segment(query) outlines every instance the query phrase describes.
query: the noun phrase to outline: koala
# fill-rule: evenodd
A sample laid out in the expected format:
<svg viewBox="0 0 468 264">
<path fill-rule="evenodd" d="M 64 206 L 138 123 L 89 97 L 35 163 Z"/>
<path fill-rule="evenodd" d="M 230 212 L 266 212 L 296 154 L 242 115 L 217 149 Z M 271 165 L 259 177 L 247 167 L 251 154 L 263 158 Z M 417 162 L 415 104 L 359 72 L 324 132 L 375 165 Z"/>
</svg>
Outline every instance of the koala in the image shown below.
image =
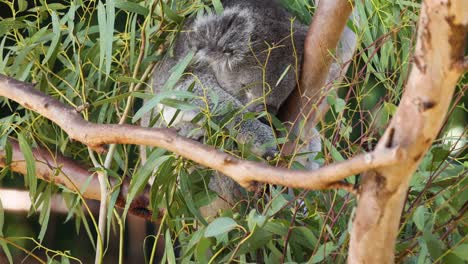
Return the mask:
<svg viewBox="0 0 468 264">
<path fill-rule="evenodd" d="M 190 67 L 191 74 L 183 77 L 175 87 L 176 90 L 187 91 L 189 87 L 192 87 L 191 92 L 198 97 L 189 100 L 190 104 L 196 106 L 199 110 L 181 112 L 175 117 L 177 110 L 169 106 L 160 104 L 156 107 L 162 115 L 159 125 L 163 126 L 168 124 L 174 119 L 172 127 L 176 128 L 179 134 L 196 140 L 200 139 L 205 134 L 199 123 L 195 124 L 191 122 L 200 112 L 203 108 L 211 112 L 215 109 L 233 109 L 241 112 L 233 116 L 233 120 L 227 122 L 227 129 L 236 134 L 236 140 L 242 144 L 250 144 L 252 153 L 261 156 L 266 159 L 273 158 L 277 151 L 275 141 L 274 143 L 275 136 L 271 127 L 263 123 L 256 119 L 249 118 L 243 119 L 243 114 L 247 113 L 243 104 L 236 98 L 220 87 L 211 69 L 202 67 Z M 214 116 L 215 122 L 223 117 Z"/>
<path fill-rule="evenodd" d="M 235 109 L 237 113 L 225 128 L 234 133 L 236 140 L 241 143 L 250 145 L 253 153 L 268 159 L 278 153 L 273 129 L 259 120 L 244 117 L 247 113 L 267 111 L 272 114 L 276 114 L 281 105 L 296 87 L 298 72 L 302 59 L 302 53 L 307 27 L 291 20 L 290 14 L 274 0 L 222 0 L 225 10 L 220 14 L 211 14 L 187 19 L 182 31 L 177 38 L 173 47 L 174 57 L 167 56 L 154 70 L 152 84 L 154 94 L 163 92 L 164 85 L 170 78 L 172 68 L 190 53 L 194 53 L 194 62 L 186 69 L 186 73 L 176 84 L 174 89 L 182 91 L 190 90 L 198 97 L 188 100 L 190 104 L 197 106 L 198 110 L 188 111 L 179 111 L 163 104 L 157 105 L 157 111 L 162 115 L 155 126 L 167 127 L 170 122 L 180 135 L 198 140 L 206 134 L 201 125 L 192 121 L 201 111 L 228 108 Z M 229 205 L 235 202 L 239 186 L 228 177 L 215 173 L 209 184 L 209 188 L 217 193 Z M 149 118 L 147 115 L 142 121 L 142 125 L 149 125 Z M 318 149 L 315 144 L 313 150 Z"/>
<path fill-rule="evenodd" d="M 266 110 L 275 115 L 279 108 L 296 86 L 298 70 L 302 60 L 302 53 L 307 27 L 296 22 L 291 22 L 289 13 L 273 0 L 258 0 L 254 1 L 242 0 L 223 1 L 226 10 L 220 15 L 215 14 L 199 17 L 191 23 L 188 35 L 188 48 L 196 52 L 196 59 L 212 69 L 221 87 L 237 98 L 248 107 L 248 110 L 258 112 Z"/>
</svg>

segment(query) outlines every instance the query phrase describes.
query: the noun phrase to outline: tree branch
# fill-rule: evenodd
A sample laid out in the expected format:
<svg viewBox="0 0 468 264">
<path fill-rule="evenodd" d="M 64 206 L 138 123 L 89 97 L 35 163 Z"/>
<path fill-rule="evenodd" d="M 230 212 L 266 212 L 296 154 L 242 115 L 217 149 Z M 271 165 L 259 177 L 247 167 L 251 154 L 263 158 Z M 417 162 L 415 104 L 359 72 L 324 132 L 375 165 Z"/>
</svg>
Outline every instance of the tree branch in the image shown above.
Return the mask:
<svg viewBox="0 0 468 264">
<path fill-rule="evenodd" d="M 95 200 L 100 200 L 100 188 L 96 172 L 90 172 L 88 169 L 77 162 L 59 155 L 53 155 L 44 149 L 40 148 L 33 148 L 33 155 L 36 161 L 36 168 L 35 175 L 40 179 L 59 185 L 61 185 L 74 192 L 79 193 L 85 198 Z M 0 167 L 8 167 L 13 171 L 25 175 L 27 168 L 25 159 L 21 151 L 18 143 L 14 140 L 8 140 L 12 147 L 12 158 L 11 163 L 6 164 L 6 151 L 0 148 Z M 142 193 L 133 200 L 130 206 L 130 213 L 150 220 L 152 214 L 149 208 L 149 188 L 146 188 Z M 120 185 L 120 194 L 117 202 L 117 206 L 121 207 L 125 206 L 129 186 L 129 182 L 126 178 L 120 183 L 112 179 L 113 186 Z"/>
<path fill-rule="evenodd" d="M 388 148 L 400 147 L 406 150 L 407 158 L 396 164 L 382 167 L 378 169 L 364 173 L 359 191 L 359 199 L 351 235 L 348 263 L 393 263 L 395 242 L 398 234 L 399 221 L 411 177 L 414 172 L 440 130 L 458 80 L 464 71 L 456 65 L 463 63 L 463 59 L 468 29 L 468 6 L 464 0 L 425 0 L 422 6 L 418 29 L 418 35 L 412 68 L 400 105 L 388 128 L 376 147 L 376 151 Z"/>
<path fill-rule="evenodd" d="M 314 171 L 303 171 L 272 167 L 261 163 L 242 160 L 195 141 L 179 136 L 173 130 L 162 128 L 149 128 L 127 125 L 101 125 L 85 121 L 74 109 L 65 105 L 53 98 L 49 97 L 34 89 L 32 85 L 9 78 L 5 76 L 0 76 L 0 95 L 11 99 L 53 121 L 69 134 L 70 138 L 79 141 L 96 150 L 104 151 L 104 144 L 137 144 L 164 148 L 197 163 L 214 169 L 232 178 L 242 186 L 248 188 L 255 182 L 261 182 L 314 190 L 321 190 L 343 186 L 338 183 L 346 177 L 396 162 L 405 154 L 397 149 L 385 150 L 373 153 L 359 155 L 349 160 L 333 164 Z M 93 199 L 98 199 L 99 190 L 94 189 L 86 190 Z M 61 180 L 65 183 L 70 184 L 65 178 Z"/>
<path fill-rule="evenodd" d="M 308 31 L 304 47 L 304 56 L 300 84 L 289 97 L 281 109 L 279 117 L 281 121 L 290 123 L 292 126 L 290 130 L 296 137 L 304 142 L 309 142 L 314 135 L 311 132 L 313 128 L 322 117 L 328 111 L 328 105 L 325 99 L 332 86 L 331 84 L 326 89 L 326 84 L 343 78 L 349 64 L 339 64 L 349 61 L 353 56 L 357 43 L 356 44 L 357 36 L 348 28 L 346 28 L 346 24 L 351 14 L 352 8 L 350 1 L 336 0 L 325 0 L 319 2 L 311 24 Z M 283 154 L 289 155 L 297 149 L 298 140 L 286 143 L 283 147 Z"/>
</svg>

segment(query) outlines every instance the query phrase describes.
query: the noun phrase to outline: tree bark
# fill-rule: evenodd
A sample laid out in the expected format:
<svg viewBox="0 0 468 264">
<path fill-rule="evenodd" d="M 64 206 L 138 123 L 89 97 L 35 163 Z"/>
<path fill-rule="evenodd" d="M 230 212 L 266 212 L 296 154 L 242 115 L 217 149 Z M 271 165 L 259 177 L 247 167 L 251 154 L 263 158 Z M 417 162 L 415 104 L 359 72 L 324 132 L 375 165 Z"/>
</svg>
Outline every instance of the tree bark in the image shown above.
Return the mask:
<svg viewBox="0 0 468 264">
<path fill-rule="evenodd" d="M 443 121 L 452 98 L 457 81 L 464 71 L 464 52 L 468 28 L 468 6 L 464 0 L 425 0 L 422 6 L 419 23 L 417 43 L 413 58 L 412 69 L 399 107 L 384 135 L 377 145 L 376 150 L 398 147 L 405 149 L 408 156 L 397 164 L 386 166 L 362 174 L 362 182 L 358 192 L 358 204 L 351 234 L 348 263 L 394 263 L 394 249 L 398 231 L 400 216 L 404 203 L 410 179 L 441 128 Z"/>
<path fill-rule="evenodd" d="M 343 77 L 347 69 L 349 64 L 345 63 L 351 59 L 354 54 L 357 36 L 346 25 L 350 17 L 352 10 L 351 2 L 346 0 L 325 0 L 319 2 L 311 24 L 308 31 L 304 46 L 304 55 L 300 82 L 298 86 L 292 93 L 281 108 L 279 115 L 280 120 L 290 124 L 290 132 L 297 138 L 306 144 L 316 135 L 312 132 L 314 127 L 317 123 L 328 110 L 328 105 L 325 99 L 332 85 L 325 88 L 327 83 L 331 83 L 336 80 Z M 299 142 L 295 139 L 283 145 L 282 154 L 289 155 L 296 151 Z"/>
<path fill-rule="evenodd" d="M 49 97 L 34 89 L 32 85 L 25 83 L 0 75 L 0 96 L 4 96 L 17 102 L 23 106 L 36 112 L 59 125 L 71 138 L 99 151 L 105 151 L 105 144 L 136 144 L 163 148 L 197 163 L 216 170 L 233 179 L 245 188 L 251 188 L 258 182 L 276 184 L 297 188 L 319 190 L 341 188 L 352 191 L 352 186 L 341 183 L 343 179 L 356 174 L 385 165 L 393 164 L 406 154 L 397 148 L 357 155 L 351 159 L 331 164 L 317 170 L 309 171 L 288 169 L 270 166 L 259 162 L 254 162 L 240 159 L 193 140 L 178 136 L 176 132 L 170 129 L 160 128 L 147 128 L 129 125 L 99 124 L 88 122 L 74 109 L 53 98 Z M 93 190 L 93 198 L 100 192 Z"/>
<path fill-rule="evenodd" d="M 86 167 L 74 160 L 66 158 L 60 155 L 54 155 L 42 148 L 34 148 L 33 153 L 36 163 L 36 169 L 35 174 L 37 178 L 63 186 L 72 191 L 79 194 L 83 198 L 95 200 L 101 200 L 100 188 L 96 172 L 92 172 Z M 13 140 L 8 140 L 12 147 L 12 158 L 11 163 L 5 164 L 6 151 L 0 149 L 0 167 L 4 167 L 8 166 L 12 171 L 25 175 L 27 171 L 26 162 L 17 142 Z M 130 206 L 129 212 L 138 216 L 149 219 L 151 218 L 151 211 L 149 208 L 149 199 L 150 195 L 148 186 L 144 191 L 133 200 Z M 125 206 L 129 185 L 129 180 L 124 177 L 120 183 L 112 178 L 110 179 L 112 186 L 120 185 L 120 189 L 119 198 L 116 205 L 123 208 Z"/>
</svg>

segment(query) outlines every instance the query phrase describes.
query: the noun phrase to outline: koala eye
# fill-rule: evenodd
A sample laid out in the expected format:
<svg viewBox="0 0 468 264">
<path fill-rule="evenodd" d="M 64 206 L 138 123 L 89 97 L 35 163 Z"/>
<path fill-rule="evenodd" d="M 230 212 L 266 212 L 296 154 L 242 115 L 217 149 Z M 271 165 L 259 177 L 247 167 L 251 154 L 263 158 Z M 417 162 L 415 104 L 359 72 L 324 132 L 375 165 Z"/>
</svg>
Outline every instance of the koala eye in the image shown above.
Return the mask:
<svg viewBox="0 0 468 264">
<path fill-rule="evenodd" d="M 227 48 L 223 50 L 223 53 L 227 55 L 233 55 L 234 51 L 231 49 Z"/>
</svg>

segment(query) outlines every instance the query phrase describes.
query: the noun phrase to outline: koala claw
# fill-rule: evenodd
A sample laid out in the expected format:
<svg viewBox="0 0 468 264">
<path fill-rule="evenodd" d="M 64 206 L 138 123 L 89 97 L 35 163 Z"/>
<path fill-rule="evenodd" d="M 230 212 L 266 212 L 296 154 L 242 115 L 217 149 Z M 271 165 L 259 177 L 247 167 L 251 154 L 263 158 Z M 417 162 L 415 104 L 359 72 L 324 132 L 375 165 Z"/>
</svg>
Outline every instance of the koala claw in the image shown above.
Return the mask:
<svg viewBox="0 0 468 264">
<path fill-rule="evenodd" d="M 266 160 L 268 161 L 272 160 L 278 155 L 278 151 L 276 150 L 267 150 L 263 155 L 262 157 Z"/>
</svg>

